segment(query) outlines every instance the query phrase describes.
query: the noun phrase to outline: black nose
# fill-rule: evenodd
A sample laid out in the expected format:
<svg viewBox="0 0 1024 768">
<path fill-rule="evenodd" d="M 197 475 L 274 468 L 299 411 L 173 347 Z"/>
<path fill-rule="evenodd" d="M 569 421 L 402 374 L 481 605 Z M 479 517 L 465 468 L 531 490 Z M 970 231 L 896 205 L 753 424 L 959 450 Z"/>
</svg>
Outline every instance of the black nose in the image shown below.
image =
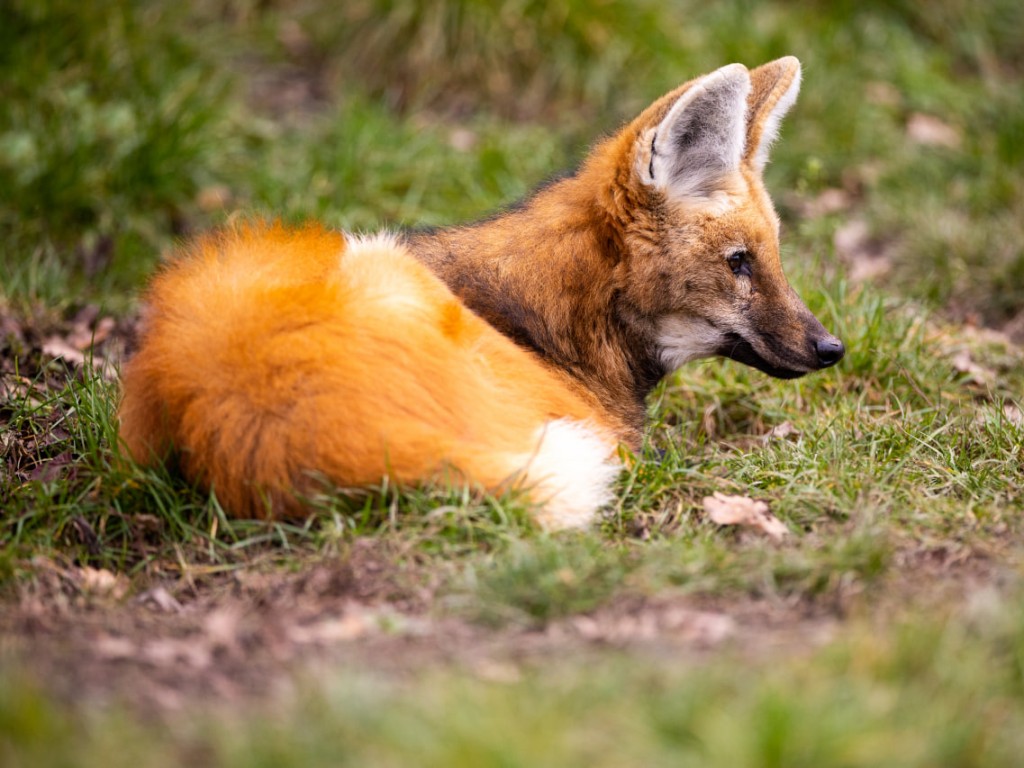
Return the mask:
<svg viewBox="0 0 1024 768">
<path fill-rule="evenodd" d="M 845 353 L 845 348 L 842 342 L 837 338 L 828 336 L 816 341 L 816 351 L 819 363 L 823 367 L 828 367 L 834 365 L 842 359 Z"/>
</svg>

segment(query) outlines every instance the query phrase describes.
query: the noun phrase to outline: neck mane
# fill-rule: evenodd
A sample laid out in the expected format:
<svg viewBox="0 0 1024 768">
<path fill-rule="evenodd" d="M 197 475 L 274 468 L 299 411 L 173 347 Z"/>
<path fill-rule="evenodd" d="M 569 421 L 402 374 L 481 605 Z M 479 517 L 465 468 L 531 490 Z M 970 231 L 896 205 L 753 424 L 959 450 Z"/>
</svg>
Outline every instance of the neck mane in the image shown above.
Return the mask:
<svg viewBox="0 0 1024 768">
<path fill-rule="evenodd" d="M 587 390 L 623 428 L 625 441 L 638 446 L 646 412 L 645 397 L 667 371 L 658 359 L 654 324 L 631 307 L 622 292 L 626 257 L 623 234 L 629 221 L 615 209 L 628 210 L 629 201 L 613 200 L 608 174 L 591 162 L 580 173 L 545 187 L 516 209 L 480 223 L 429 232 L 409 232 L 403 237 L 413 254 L 443 280 L 468 307 L 517 344 L 530 350 L 551 368 L 561 371 Z"/>
</svg>

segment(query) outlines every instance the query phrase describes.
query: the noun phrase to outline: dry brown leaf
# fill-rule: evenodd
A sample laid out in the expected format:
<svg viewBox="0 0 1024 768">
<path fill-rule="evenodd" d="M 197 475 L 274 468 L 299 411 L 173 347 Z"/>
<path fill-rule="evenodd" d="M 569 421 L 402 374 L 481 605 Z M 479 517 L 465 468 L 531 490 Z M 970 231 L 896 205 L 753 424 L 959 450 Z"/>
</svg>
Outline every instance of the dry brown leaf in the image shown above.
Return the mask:
<svg viewBox="0 0 1024 768">
<path fill-rule="evenodd" d="M 805 214 L 810 217 L 815 218 L 847 210 L 851 207 L 852 202 L 850 194 L 841 188 L 826 188 L 819 195 L 808 202 L 805 207 Z"/>
<path fill-rule="evenodd" d="M 511 663 L 489 659 L 482 659 L 473 665 L 472 669 L 476 676 L 487 682 L 502 684 L 514 684 L 519 682 L 522 676 L 518 667 Z"/>
<path fill-rule="evenodd" d="M 981 344 L 993 345 L 1004 347 L 1013 347 L 1013 341 L 1009 334 L 1004 330 L 999 330 L 983 326 L 971 324 L 956 327 L 956 331 L 967 340 Z"/>
<path fill-rule="evenodd" d="M 979 411 L 975 416 L 974 423 L 983 426 L 988 424 L 997 423 L 1000 419 L 1014 426 L 1024 426 L 1024 413 L 1019 406 L 1012 402 L 1008 402 L 1003 405 L 999 414 L 986 410 Z"/>
<path fill-rule="evenodd" d="M 834 236 L 834 244 L 837 255 L 848 265 L 848 277 L 853 282 L 862 282 L 882 276 L 889 272 L 892 266 L 891 261 L 871 234 L 868 224 L 863 219 L 853 219 L 837 229 Z"/>
<path fill-rule="evenodd" d="M 242 616 L 242 612 L 236 607 L 221 607 L 212 611 L 203 619 L 202 626 L 207 641 L 214 649 L 225 648 L 237 648 Z"/>
<path fill-rule="evenodd" d="M 713 496 L 703 498 L 704 511 L 712 521 L 719 525 L 742 525 L 757 528 L 775 540 L 780 540 L 788 534 L 787 527 L 771 513 L 766 502 L 743 496 L 734 496 L 716 492 Z"/>
<path fill-rule="evenodd" d="M 776 439 L 798 438 L 802 433 L 789 421 L 785 421 L 773 427 L 773 428 L 761 438 L 766 442 Z"/>
<path fill-rule="evenodd" d="M 1003 326 L 1002 332 L 1012 343 L 1024 345 L 1024 310 L 1022 310 Z"/>
<path fill-rule="evenodd" d="M 65 339 L 68 344 L 78 350 L 83 351 L 94 345 L 99 344 L 107 339 L 116 326 L 116 321 L 111 317 L 103 317 L 96 322 L 94 328 L 91 323 L 76 323 Z"/>
<path fill-rule="evenodd" d="M 97 555 L 102 551 L 102 543 L 93 526 L 89 523 L 87 519 L 81 515 L 76 515 L 70 520 L 69 530 L 73 531 L 79 542 L 85 545 L 90 554 Z"/>
<path fill-rule="evenodd" d="M 916 143 L 928 146 L 939 146 L 956 149 L 960 146 L 961 138 L 959 131 L 935 116 L 919 113 L 914 113 L 909 118 L 906 129 L 908 137 Z"/>
<path fill-rule="evenodd" d="M 866 249 L 870 239 L 870 229 L 866 221 L 862 219 L 852 219 L 837 229 L 834 235 L 834 244 L 840 256 L 844 258 L 849 258 Z"/>
<path fill-rule="evenodd" d="M 449 135 L 449 145 L 458 152 L 465 153 L 474 149 L 478 142 L 478 137 L 477 133 L 469 129 L 462 127 L 457 127 L 452 129 Z"/>
<path fill-rule="evenodd" d="M 50 483 L 60 480 L 67 482 L 74 480 L 78 474 L 78 470 L 75 464 L 73 451 L 67 450 L 52 458 L 46 459 L 36 459 L 36 465 L 26 472 L 25 477 L 31 481 L 43 483 Z"/>
<path fill-rule="evenodd" d="M 117 376 L 115 364 L 108 358 L 92 352 L 84 353 L 71 342 L 79 343 L 82 337 L 69 337 L 72 341 L 58 336 L 51 336 L 42 343 L 42 353 L 57 359 L 62 359 L 69 365 L 76 367 L 84 367 L 87 361 L 91 363 L 93 371 L 99 374 L 108 380 L 115 380 Z M 107 335 L 112 331 L 115 325 L 115 321 L 106 318 L 98 324 L 97 333 Z M 91 342 L 93 337 L 93 331 L 89 330 L 88 335 L 89 341 L 84 343 L 87 348 Z M 109 320 L 109 328 L 106 327 Z"/>
<path fill-rule="evenodd" d="M 356 611 L 348 611 L 345 615 L 339 618 L 330 618 L 315 623 L 303 625 L 296 625 L 288 628 L 287 633 L 289 639 L 296 644 L 326 644 L 357 639 L 366 635 L 376 628 L 364 613 Z"/>
<path fill-rule="evenodd" d="M 676 632 L 684 640 L 698 643 L 702 645 L 716 645 L 733 636 L 737 630 L 736 621 L 731 617 L 723 613 L 697 610 L 686 608 L 677 608 L 666 612 L 661 622 L 665 628 Z"/>
<path fill-rule="evenodd" d="M 127 579 L 122 574 L 115 574 L 106 569 L 96 569 L 89 566 L 85 566 L 77 570 L 78 584 L 83 593 L 99 596 L 107 596 L 120 600 L 127 593 L 129 586 Z"/>
<path fill-rule="evenodd" d="M 6 314 L 0 307 L 0 339 L 9 342 L 13 341 L 23 343 L 25 338 L 24 329 L 23 325 L 16 317 Z"/>
<path fill-rule="evenodd" d="M 616 644 L 651 640 L 661 634 L 667 634 L 685 642 L 707 646 L 719 644 L 734 635 L 737 629 L 736 621 L 725 614 L 691 609 L 687 607 L 677 606 L 662 610 L 654 607 L 632 614 L 621 616 L 577 616 L 570 618 L 566 625 L 585 640 Z"/>
<path fill-rule="evenodd" d="M 79 366 L 84 365 L 86 358 L 84 354 L 77 348 L 64 339 L 57 336 L 51 336 L 43 342 L 42 347 L 43 353 L 54 358 L 62 358 L 72 365 Z"/>
<path fill-rule="evenodd" d="M 147 606 L 165 613 L 176 613 L 182 611 L 182 604 L 162 586 L 158 586 L 148 590 L 139 595 L 136 601 Z"/>
<path fill-rule="evenodd" d="M 0 397 L 8 398 L 12 399 L 25 397 L 29 392 L 34 390 L 38 392 L 41 389 L 31 380 L 25 377 L 14 374 L 6 374 L 0 377 Z"/>
<path fill-rule="evenodd" d="M 865 95 L 868 101 L 881 106 L 892 107 L 898 107 L 902 102 L 902 95 L 898 89 L 890 83 L 882 81 L 874 81 L 866 84 L 865 89 Z"/>
<path fill-rule="evenodd" d="M 133 642 L 127 638 L 108 635 L 104 634 L 97 639 L 93 644 L 93 648 L 99 657 L 104 659 L 117 660 L 133 658 L 137 654 L 138 650 Z"/>
<path fill-rule="evenodd" d="M 1006 403 L 1003 407 L 1003 413 L 1007 421 L 1017 426 L 1024 426 L 1024 412 L 1018 405 L 1011 403 Z"/>
<path fill-rule="evenodd" d="M 309 35 L 300 23 L 293 19 L 287 19 L 281 22 L 277 32 L 277 39 L 293 58 L 304 59 L 309 56 L 312 48 L 312 41 Z"/>
<path fill-rule="evenodd" d="M 951 362 L 955 370 L 968 375 L 972 380 L 979 384 L 990 384 L 995 380 L 996 376 L 995 371 L 985 367 L 974 361 L 970 351 L 966 349 L 960 349 L 953 357 Z"/>
<path fill-rule="evenodd" d="M 180 639 L 168 638 L 156 638 L 143 644 L 139 651 L 139 658 L 157 667 L 172 667 L 176 668 L 182 665 L 196 669 L 206 669 L 211 665 L 213 658 L 212 650 L 204 643 L 194 638 Z"/>
<path fill-rule="evenodd" d="M 197 195 L 196 202 L 199 208 L 205 212 L 212 212 L 225 209 L 231 204 L 233 197 L 231 190 L 226 185 L 211 185 L 200 190 Z"/>
</svg>

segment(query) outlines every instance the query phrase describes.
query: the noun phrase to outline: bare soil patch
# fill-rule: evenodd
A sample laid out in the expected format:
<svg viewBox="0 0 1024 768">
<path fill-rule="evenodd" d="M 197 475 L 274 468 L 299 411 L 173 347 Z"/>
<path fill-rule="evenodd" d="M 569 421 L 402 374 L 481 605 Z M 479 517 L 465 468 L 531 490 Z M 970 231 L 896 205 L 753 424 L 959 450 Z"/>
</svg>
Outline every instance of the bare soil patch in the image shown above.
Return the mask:
<svg viewBox="0 0 1024 768">
<path fill-rule="evenodd" d="M 496 682 L 515 682 L 526 668 L 554 659 L 598 659 L 606 652 L 632 654 L 652 660 L 696 664 L 723 653 L 755 662 L 806 654 L 840 636 L 850 616 L 885 622 L 913 607 L 960 605 L 982 590 L 1001 588 L 1005 566 L 981 556 L 952 561 L 926 552 L 907 554 L 885 583 L 866 594 L 852 592 L 843 599 L 825 601 L 674 594 L 647 596 L 621 593 L 597 610 L 538 625 L 485 626 L 462 614 L 431 583 L 431 574 L 398 560 L 374 539 L 360 539 L 344 554 L 305 563 L 298 573 L 253 566 L 206 577 L 129 585 L 123 576 L 37 558 L 31 565 L 31 574 L 0 602 L 0 658 L 68 705 L 118 704 L 158 718 L 201 703 L 250 703 L 291 694 L 297 681 L 318 677 L 323 670 L 351 670 L 398 679 L 445 666 Z"/>
</svg>

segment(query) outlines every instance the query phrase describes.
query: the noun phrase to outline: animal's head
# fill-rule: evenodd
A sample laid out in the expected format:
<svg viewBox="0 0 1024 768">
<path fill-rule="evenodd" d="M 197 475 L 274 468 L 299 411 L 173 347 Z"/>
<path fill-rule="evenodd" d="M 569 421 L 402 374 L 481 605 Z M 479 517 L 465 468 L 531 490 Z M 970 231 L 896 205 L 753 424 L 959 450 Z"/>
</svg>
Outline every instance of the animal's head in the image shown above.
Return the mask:
<svg viewBox="0 0 1024 768">
<path fill-rule="evenodd" d="M 614 180 L 606 189 L 603 205 L 610 215 L 623 258 L 618 270 L 626 307 L 651 323 L 661 364 L 669 371 L 690 360 L 717 355 L 732 358 L 777 377 L 791 378 L 836 364 L 846 352 L 840 340 L 828 333 L 788 284 L 779 258 L 779 221 L 762 183 L 762 172 L 783 117 L 797 98 L 801 76 L 799 60 L 789 56 L 751 70 L 735 63 L 686 84 L 659 100 L 596 153 L 588 168 Z"/>
</svg>

